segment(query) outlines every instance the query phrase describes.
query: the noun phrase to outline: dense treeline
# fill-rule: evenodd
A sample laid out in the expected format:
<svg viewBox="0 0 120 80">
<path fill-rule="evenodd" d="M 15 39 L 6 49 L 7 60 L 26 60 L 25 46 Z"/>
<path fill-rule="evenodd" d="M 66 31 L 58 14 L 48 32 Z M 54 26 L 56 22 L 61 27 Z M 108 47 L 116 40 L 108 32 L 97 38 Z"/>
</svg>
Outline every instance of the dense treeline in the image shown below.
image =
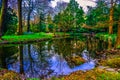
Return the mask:
<svg viewBox="0 0 120 80">
<path fill-rule="evenodd" d="M 118 0 L 95 0 L 96 6 L 94 7 L 87 6 L 88 10 L 87 12 L 84 12 L 83 8 L 79 6 L 79 4 L 74 0 L 70 0 L 70 2 L 68 3 L 61 1 L 58 2 L 56 7 L 54 8 L 49 4 L 51 4 L 51 0 L 0 0 L 0 23 L 0 37 L 4 36 L 2 35 L 20 34 L 20 35 L 26 32 L 28 33 L 35 32 L 54 32 L 52 33 L 59 32 L 65 32 L 63 33 L 70 32 L 86 32 L 92 31 L 96 32 L 103 31 L 107 32 L 110 34 L 112 34 L 118 32 L 117 39 L 117 47 L 120 43 L 120 16 L 120 1 Z"/>
</svg>

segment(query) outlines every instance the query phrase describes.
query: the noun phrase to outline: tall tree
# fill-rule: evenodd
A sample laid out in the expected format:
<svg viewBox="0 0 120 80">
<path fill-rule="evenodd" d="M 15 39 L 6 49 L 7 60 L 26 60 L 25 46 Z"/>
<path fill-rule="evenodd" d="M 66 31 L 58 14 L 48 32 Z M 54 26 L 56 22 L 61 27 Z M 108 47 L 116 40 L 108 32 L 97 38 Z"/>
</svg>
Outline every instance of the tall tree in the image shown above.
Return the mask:
<svg viewBox="0 0 120 80">
<path fill-rule="evenodd" d="M 53 22 L 52 23 L 52 18 L 50 13 L 48 14 L 46 20 L 47 18 L 46 23 L 47 23 L 46 26 L 46 32 L 49 32 L 50 30 L 50 28 Z"/>
<path fill-rule="evenodd" d="M 28 0 L 28 9 L 27 22 L 27 32 L 30 32 L 30 20 L 31 14 L 33 10 L 34 4 L 33 6 L 33 1 L 32 0 Z"/>
<path fill-rule="evenodd" d="M 76 18 L 75 22 L 76 20 L 76 27 L 82 26 L 82 25 L 84 22 L 84 12 L 82 8 L 81 7 L 77 10 L 75 20 Z"/>
<path fill-rule="evenodd" d="M 74 22 L 74 24 L 72 24 L 71 26 L 76 27 L 75 25 L 76 20 L 75 19 L 77 14 L 77 12 L 79 8 L 79 4 L 77 3 L 77 1 L 74 0 L 70 0 L 70 3 L 69 2 L 67 7 L 66 10 L 68 14 L 70 17 L 68 17 L 68 19 L 70 22 L 69 23 L 73 23 Z M 70 26 L 70 25 L 69 26 Z"/>
<path fill-rule="evenodd" d="M 92 26 L 99 27 L 101 27 L 99 28 L 104 27 L 102 28 L 107 27 L 110 25 L 108 25 L 109 15 L 108 16 L 109 12 L 109 8 L 103 0 L 98 0 L 97 3 L 97 4 L 95 8 L 89 7 L 88 6 L 89 10 L 87 14 L 86 24 Z M 106 26 L 106 25 L 107 25 L 108 26 Z"/>
<path fill-rule="evenodd" d="M 3 30 L 5 19 L 7 8 L 7 6 L 8 0 L 3 0 L 2 2 L 2 6 L 0 19 L 0 38 L 1 40 Z"/>
<path fill-rule="evenodd" d="M 118 30 L 117 34 L 116 47 L 119 47 L 120 48 L 120 1 L 117 3 L 119 3 L 118 7 L 114 10 L 116 10 L 116 16 L 115 14 L 116 18 L 117 18 L 119 19 L 115 19 L 118 21 L 118 29 L 116 30 Z M 119 17 L 118 17 L 118 16 L 119 16 Z"/>
<path fill-rule="evenodd" d="M 117 38 L 116 47 L 119 47 L 120 49 L 120 16 L 119 18 L 118 27 Z"/>
<path fill-rule="evenodd" d="M 113 32 L 113 18 L 114 6 L 113 0 L 111 0 L 111 4 L 110 13 L 109 20 L 110 24 L 109 25 L 109 34 L 112 34 Z"/>
<path fill-rule="evenodd" d="M 18 15 L 19 21 L 18 30 L 18 34 L 21 35 L 22 33 L 22 0 L 18 0 Z"/>
</svg>

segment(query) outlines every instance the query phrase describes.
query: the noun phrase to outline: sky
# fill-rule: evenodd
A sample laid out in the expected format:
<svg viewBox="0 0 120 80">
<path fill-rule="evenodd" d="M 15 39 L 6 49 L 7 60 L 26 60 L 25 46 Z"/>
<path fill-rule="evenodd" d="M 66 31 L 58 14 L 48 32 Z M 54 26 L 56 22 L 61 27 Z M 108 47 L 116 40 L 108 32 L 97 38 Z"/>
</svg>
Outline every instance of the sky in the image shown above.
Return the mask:
<svg viewBox="0 0 120 80">
<path fill-rule="evenodd" d="M 94 0 L 76 0 L 79 4 L 82 8 L 83 6 L 83 9 L 86 13 L 87 9 L 87 6 L 92 6 L 93 8 L 96 4 L 92 1 Z M 58 1 L 60 1 L 60 0 L 59 0 L 55 0 L 51 2 L 52 7 L 55 7 L 56 6 Z M 61 1 L 68 2 L 71 0 L 62 0 Z"/>
</svg>

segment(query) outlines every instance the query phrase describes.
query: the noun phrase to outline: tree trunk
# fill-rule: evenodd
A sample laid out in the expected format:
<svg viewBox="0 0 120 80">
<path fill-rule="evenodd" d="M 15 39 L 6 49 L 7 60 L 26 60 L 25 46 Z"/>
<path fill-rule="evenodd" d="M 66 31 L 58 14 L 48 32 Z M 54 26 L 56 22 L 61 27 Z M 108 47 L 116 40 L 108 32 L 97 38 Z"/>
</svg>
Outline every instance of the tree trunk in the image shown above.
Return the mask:
<svg viewBox="0 0 120 80">
<path fill-rule="evenodd" d="M 29 10 L 27 20 L 27 32 L 30 32 L 30 16 L 31 12 Z"/>
<path fill-rule="evenodd" d="M 66 30 L 64 28 L 64 36 L 66 36 Z"/>
<path fill-rule="evenodd" d="M 19 21 L 18 30 L 18 34 L 21 35 L 22 33 L 22 0 L 18 0 L 18 15 Z"/>
<path fill-rule="evenodd" d="M 6 14 L 7 8 L 7 6 L 8 0 L 3 0 L 2 2 L 2 6 L 0 19 L 0 39 L 1 39 L 3 31 L 4 23 Z"/>
<path fill-rule="evenodd" d="M 109 25 L 109 34 L 113 34 L 113 17 L 114 7 L 113 3 L 114 5 L 113 0 L 111 0 L 111 6 L 110 11 L 109 22 L 110 22 Z"/>
<path fill-rule="evenodd" d="M 31 0 L 29 0 L 28 6 L 29 6 L 28 14 L 27 17 L 28 15 L 27 20 L 27 32 L 30 32 L 30 16 L 33 10 L 34 4 L 33 6 L 33 1 Z"/>
<path fill-rule="evenodd" d="M 119 18 L 118 29 L 117 36 L 116 47 L 120 47 L 120 20 Z"/>
</svg>

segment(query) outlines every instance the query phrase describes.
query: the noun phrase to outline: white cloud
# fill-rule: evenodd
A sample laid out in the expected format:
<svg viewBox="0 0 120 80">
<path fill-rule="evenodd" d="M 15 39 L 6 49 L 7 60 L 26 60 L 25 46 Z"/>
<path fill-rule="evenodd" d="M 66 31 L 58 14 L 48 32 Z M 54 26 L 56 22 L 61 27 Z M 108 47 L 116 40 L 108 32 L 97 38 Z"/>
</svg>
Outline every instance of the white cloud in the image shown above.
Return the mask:
<svg viewBox="0 0 120 80">
<path fill-rule="evenodd" d="M 56 6 L 58 1 L 70 2 L 69 1 L 71 0 L 55 0 L 51 2 L 52 7 L 55 7 Z"/>
<path fill-rule="evenodd" d="M 82 8 L 83 6 L 83 9 L 86 13 L 87 9 L 87 6 L 95 7 L 96 5 L 96 3 L 92 1 L 88 0 L 76 0 L 79 4 Z"/>
<path fill-rule="evenodd" d="M 83 6 L 84 11 L 87 11 L 87 6 L 92 6 L 93 8 L 96 4 L 92 1 L 88 0 L 76 0 L 79 4 L 82 8 Z M 52 1 L 51 4 L 54 8 L 56 6 L 58 1 L 60 1 L 60 0 L 55 0 L 56 1 Z M 62 1 L 67 2 L 71 1 L 69 0 L 61 0 Z"/>
</svg>

